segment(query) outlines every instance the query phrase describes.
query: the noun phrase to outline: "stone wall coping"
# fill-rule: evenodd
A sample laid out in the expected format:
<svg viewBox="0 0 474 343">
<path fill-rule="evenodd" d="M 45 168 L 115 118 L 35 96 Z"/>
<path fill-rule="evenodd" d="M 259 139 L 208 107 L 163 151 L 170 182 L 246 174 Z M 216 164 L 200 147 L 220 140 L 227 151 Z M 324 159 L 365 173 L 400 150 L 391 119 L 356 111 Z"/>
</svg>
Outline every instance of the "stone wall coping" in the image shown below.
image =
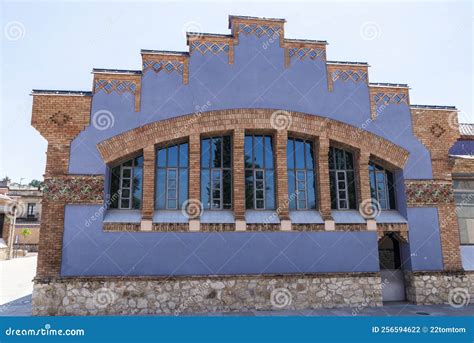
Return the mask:
<svg viewBox="0 0 474 343">
<path fill-rule="evenodd" d="M 168 281 L 176 281 L 212 279 L 216 280 L 227 279 L 235 279 L 262 278 L 266 279 L 279 278 L 303 278 L 326 277 L 330 278 L 343 277 L 380 277 L 380 272 L 330 272 L 328 273 L 314 273 L 270 274 L 254 274 L 224 275 L 178 275 L 168 276 L 164 275 L 150 276 L 71 276 L 49 277 L 36 277 L 32 280 L 36 283 L 43 283 L 64 282 L 64 283 L 77 281 L 84 282 L 100 282 L 123 281 L 157 281 L 161 282 Z"/>
</svg>

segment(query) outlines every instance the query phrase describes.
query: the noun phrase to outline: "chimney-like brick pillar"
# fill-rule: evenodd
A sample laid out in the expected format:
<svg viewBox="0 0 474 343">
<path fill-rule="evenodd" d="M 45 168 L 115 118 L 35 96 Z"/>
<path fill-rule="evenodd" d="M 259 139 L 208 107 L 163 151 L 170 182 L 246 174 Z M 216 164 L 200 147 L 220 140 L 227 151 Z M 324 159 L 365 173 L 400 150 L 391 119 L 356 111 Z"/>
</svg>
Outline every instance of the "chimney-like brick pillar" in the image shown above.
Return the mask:
<svg viewBox="0 0 474 343">
<path fill-rule="evenodd" d="M 245 174 L 244 151 L 245 130 L 241 128 L 233 130 L 233 202 L 234 214 L 236 222 L 236 231 L 244 231 L 246 227 L 245 218 Z"/>
<path fill-rule="evenodd" d="M 329 169 L 329 150 L 330 144 L 329 140 L 327 136 L 320 136 L 317 145 L 317 169 L 318 191 L 318 201 L 320 214 L 325 221 L 332 221 L 331 210 L 331 197 L 330 192 Z"/>
<path fill-rule="evenodd" d="M 142 193 L 143 191 L 142 200 L 142 222 L 141 229 L 146 231 L 147 230 L 151 230 L 152 226 L 152 220 L 154 211 L 155 203 L 155 162 L 156 154 L 154 144 L 143 149 L 143 186 Z"/>
<path fill-rule="evenodd" d="M 201 146 L 200 137 L 199 133 L 192 133 L 189 137 L 189 195 L 190 203 L 200 203 L 201 200 L 200 195 L 200 188 L 201 184 L 200 179 L 200 152 Z M 195 218 L 191 218 L 189 223 L 190 227 L 190 231 L 200 231 L 200 222 L 199 217 Z"/>
<path fill-rule="evenodd" d="M 277 130 L 275 137 L 275 152 L 276 162 L 275 166 L 276 178 L 276 186 L 277 212 L 281 221 L 281 230 L 291 230 L 291 223 L 289 219 L 289 210 L 288 187 L 287 157 L 287 151 L 288 130 Z"/>
</svg>

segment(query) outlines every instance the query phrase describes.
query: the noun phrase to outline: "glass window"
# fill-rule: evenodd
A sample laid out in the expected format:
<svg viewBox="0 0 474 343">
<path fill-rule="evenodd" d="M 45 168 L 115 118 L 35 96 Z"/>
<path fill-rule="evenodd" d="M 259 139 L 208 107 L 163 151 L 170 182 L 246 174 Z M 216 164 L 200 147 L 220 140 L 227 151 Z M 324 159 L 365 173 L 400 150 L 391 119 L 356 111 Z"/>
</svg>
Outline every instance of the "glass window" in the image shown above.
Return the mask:
<svg viewBox="0 0 474 343">
<path fill-rule="evenodd" d="M 456 207 L 460 236 L 460 240 L 461 244 L 474 244 L 474 180 L 454 180 L 453 183 L 454 192 Z"/>
<path fill-rule="evenodd" d="M 331 208 L 338 210 L 356 209 L 356 191 L 354 166 L 352 153 L 346 151 L 338 148 L 330 147 L 329 154 L 330 187 L 331 199 Z"/>
<path fill-rule="evenodd" d="M 141 207 L 143 176 L 143 156 L 141 155 L 112 168 L 111 171 L 110 198 L 110 208 L 123 209 L 140 209 Z"/>
<path fill-rule="evenodd" d="M 395 190 L 393 180 L 393 174 L 389 171 L 380 166 L 373 163 L 374 162 L 369 162 L 369 174 L 371 194 L 372 199 L 375 200 L 379 203 L 382 210 L 396 209 L 395 198 Z"/>
<path fill-rule="evenodd" d="M 316 209 L 315 186 L 314 154 L 312 141 L 290 138 L 289 137 L 287 145 L 288 188 L 288 192 L 289 206 L 290 210 L 301 210 Z"/>
<path fill-rule="evenodd" d="M 247 135 L 245 138 L 245 183 L 246 209 L 257 209 L 262 210 L 275 208 L 275 190 L 273 153 L 272 140 L 271 136 L 261 135 Z"/>
<path fill-rule="evenodd" d="M 232 208 L 232 152 L 230 135 L 206 138 L 201 140 L 201 201 L 205 209 L 212 209 L 219 210 Z"/>
<path fill-rule="evenodd" d="M 155 207 L 160 210 L 179 210 L 188 197 L 188 143 L 179 144 L 165 147 L 157 150 L 157 161 L 156 184 Z"/>
</svg>

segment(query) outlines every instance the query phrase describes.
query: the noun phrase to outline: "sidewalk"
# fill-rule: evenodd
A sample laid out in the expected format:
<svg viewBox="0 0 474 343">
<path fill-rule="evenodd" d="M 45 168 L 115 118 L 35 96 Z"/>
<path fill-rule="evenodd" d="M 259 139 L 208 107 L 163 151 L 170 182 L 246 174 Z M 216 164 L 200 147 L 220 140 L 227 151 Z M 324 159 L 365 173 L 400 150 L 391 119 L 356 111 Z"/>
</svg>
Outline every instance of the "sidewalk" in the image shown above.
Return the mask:
<svg viewBox="0 0 474 343">
<path fill-rule="evenodd" d="M 0 306 L 31 294 L 33 289 L 33 283 L 32 281 L 36 272 L 37 253 L 33 253 L 26 256 L 4 261 L 0 261 Z"/>
</svg>

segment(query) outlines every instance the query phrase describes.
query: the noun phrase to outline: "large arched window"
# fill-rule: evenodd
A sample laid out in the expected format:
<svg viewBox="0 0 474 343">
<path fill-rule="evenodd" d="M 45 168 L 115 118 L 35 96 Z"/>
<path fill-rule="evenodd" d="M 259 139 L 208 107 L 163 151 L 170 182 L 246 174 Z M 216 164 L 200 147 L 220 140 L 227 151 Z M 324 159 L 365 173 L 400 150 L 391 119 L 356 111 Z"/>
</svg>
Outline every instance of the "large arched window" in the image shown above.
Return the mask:
<svg viewBox="0 0 474 343">
<path fill-rule="evenodd" d="M 314 209 L 316 208 L 315 185 L 315 170 L 313 145 L 311 141 L 303 140 L 301 139 L 289 138 L 287 144 L 287 157 L 288 179 L 288 192 L 289 206 L 290 210 L 303 210 Z"/>
<path fill-rule="evenodd" d="M 376 164 L 369 162 L 369 171 L 371 194 L 372 199 L 378 202 L 382 210 L 394 209 L 396 208 L 395 201 L 395 193 L 393 175 L 391 172 Z"/>
<path fill-rule="evenodd" d="M 209 138 L 205 138 L 201 140 L 201 201 L 205 209 L 232 209 L 232 158 L 231 137 L 227 135 Z"/>
<path fill-rule="evenodd" d="M 335 147 L 330 147 L 329 154 L 330 187 L 331 195 L 331 209 L 341 210 L 356 209 L 356 198 L 355 175 L 353 157 L 352 153 Z"/>
<path fill-rule="evenodd" d="M 156 208 L 160 210 L 175 210 L 180 209 L 188 197 L 188 142 L 175 145 L 169 146 L 158 149 L 156 161 L 157 168 L 156 179 Z"/>
<path fill-rule="evenodd" d="M 119 209 L 141 209 L 143 174 L 143 156 L 141 155 L 116 166 L 111 169 L 110 203 L 110 208 Z"/>
<path fill-rule="evenodd" d="M 273 153 L 272 140 L 271 136 L 265 135 L 245 135 L 245 182 L 246 208 L 260 210 L 271 209 L 275 209 L 275 192 L 274 169 Z"/>
</svg>

